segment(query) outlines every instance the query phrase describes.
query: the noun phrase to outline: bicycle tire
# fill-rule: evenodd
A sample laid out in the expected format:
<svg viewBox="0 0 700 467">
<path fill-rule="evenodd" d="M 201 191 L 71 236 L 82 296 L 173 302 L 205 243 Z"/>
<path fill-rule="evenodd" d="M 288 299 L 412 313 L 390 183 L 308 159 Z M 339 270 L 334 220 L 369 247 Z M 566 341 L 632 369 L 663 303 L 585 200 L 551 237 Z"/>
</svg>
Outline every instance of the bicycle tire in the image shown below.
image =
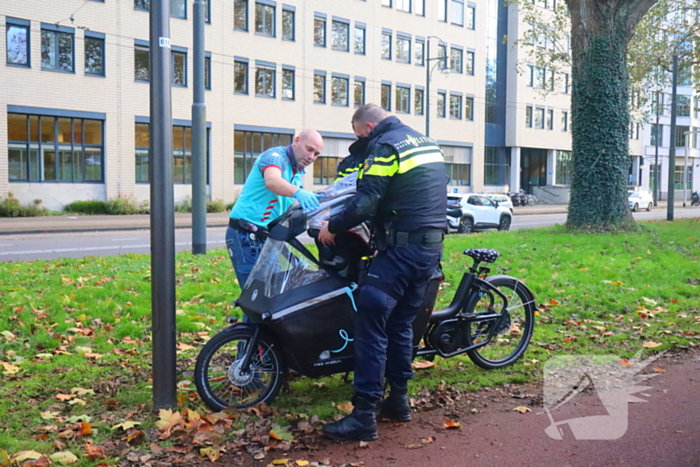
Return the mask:
<svg viewBox="0 0 700 467">
<path fill-rule="evenodd" d="M 220 411 L 232 406 L 238 408 L 245 408 L 265 402 L 270 404 L 278 394 L 286 379 L 287 367 L 280 349 L 271 338 L 263 334 L 259 337 L 257 354 L 251 357 L 249 371 L 242 373 L 237 365 L 243 360 L 241 352 L 245 351 L 246 342 L 250 342 L 253 336 L 253 328 L 247 327 L 234 327 L 219 332 L 203 347 L 197 358 L 195 369 L 195 382 L 199 395 L 208 407 L 214 411 Z"/>
<path fill-rule="evenodd" d="M 491 341 L 484 346 L 467 351 L 467 355 L 478 366 L 485 369 L 492 369 L 501 368 L 512 364 L 522 356 L 527 348 L 533 333 L 535 312 L 536 309 L 534 295 L 523 283 L 514 277 L 500 275 L 486 278 L 485 281 L 505 295 L 507 302 L 490 288 L 482 287 L 477 293 L 473 293 L 469 300 L 465 309 L 467 315 L 491 314 L 495 312 L 499 313 L 499 318 L 486 321 L 471 322 L 466 326 L 465 335 L 467 345 L 471 346 L 483 342 L 487 337 L 494 326 L 498 326 Z M 505 307 L 507 314 L 502 318 Z"/>
</svg>

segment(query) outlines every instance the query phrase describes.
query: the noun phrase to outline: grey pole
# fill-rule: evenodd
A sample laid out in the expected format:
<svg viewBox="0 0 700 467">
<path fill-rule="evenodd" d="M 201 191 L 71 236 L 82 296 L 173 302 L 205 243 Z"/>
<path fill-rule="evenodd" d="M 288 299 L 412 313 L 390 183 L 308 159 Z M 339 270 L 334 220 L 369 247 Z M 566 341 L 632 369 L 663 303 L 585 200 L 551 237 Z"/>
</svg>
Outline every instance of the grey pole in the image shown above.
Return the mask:
<svg viewBox="0 0 700 467">
<path fill-rule="evenodd" d="M 426 58 L 425 62 L 426 72 L 426 81 L 425 104 L 425 123 L 426 127 L 425 132 L 426 137 L 430 137 L 430 37 L 428 37 L 426 41 Z"/>
<path fill-rule="evenodd" d="M 153 409 L 169 408 L 177 406 L 176 393 L 175 262 L 173 166 L 172 149 L 171 58 L 169 30 L 170 0 L 152 0 L 150 15 L 150 164 L 151 234 L 152 341 Z"/>
<path fill-rule="evenodd" d="M 207 195 L 206 166 L 206 122 L 205 85 L 204 81 L 205 75 L 205 0 L 194 0 L 193 44 L 194 92 L 192 111 L 192 254 L 206 254 L 206 199 Z"/>
<path fill-rule="evenodd" d="M 668 181 L 667 212 L 667 221 L 674 221 L 674 212 L 675 190 L 674 178 L 675 174 L 675 156 L 676 158 L 675 147 L 676 116 L 677 98 L 677 84 L 678 62 L 678 56 L 673 54 L 672 69 L 672 91 L 671 114 L 670 142 L 669 153 Z"/>
<path fill-rule="evenodd" d="M 685 152 L 684 159 L 684 166 L 682 183 L 683 185 L 683 207 L 686 208 L 687 194 L 687 183 L 688 175 L 687 177 L 688 169 L 687 171 L 688 158 L 689 146 L 690 148 L 689 142 L 691 131 L 685 131 L 684 134 L 684 148 Z"/>
<path fill-rule="evenodd" d="M 654 180 L 653 201 L 655 208 L 658 204 L 658 200 L 660 192 L 660 188 L 659 184 L 660 180 L 660 172 L 658 162 L 659 134 L 659 119 L 660 93 L 657 91 L 656 108 L 655 147 L 655 167 Z"/>
</svg>

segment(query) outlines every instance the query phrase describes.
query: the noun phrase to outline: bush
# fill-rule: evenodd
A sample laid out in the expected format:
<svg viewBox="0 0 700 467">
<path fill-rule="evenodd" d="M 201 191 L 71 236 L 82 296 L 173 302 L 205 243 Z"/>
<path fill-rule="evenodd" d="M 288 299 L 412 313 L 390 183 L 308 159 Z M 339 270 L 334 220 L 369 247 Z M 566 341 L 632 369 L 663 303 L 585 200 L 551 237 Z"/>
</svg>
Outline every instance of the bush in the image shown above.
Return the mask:
<svg viewBox="0 0 700 467">
<path fill-rule="evenodd" d="M 234 202 L 228 203 L 226 206 L 226 211 L 231 211 L 231 210 L 233 207 L 235 203 L 235 200 Z"/>
<path fill-rule="evenodd" d="M 62 209 L 66 212 L 72 213 L 89 214 L 87 215 L 108 214 L 106 203 L 102 201 L 96 200 L 90 200 L 88 201 L 76 201 L 68 204 Z"/>
<path fill-rule="evenodd" d="M 209 213 L 215 213 L 227 211 L 226 206 L 222 200 L 214 200 L 212 201 L 208 201 L 206 207 L 206 211 Z"/>
<path fill-rule="evenodd" d="M 191 213 L 192 209 L 191 196 L 187 195 L 184 199 L 183 201 L 174 203 L 174 208 L 175 212 L 186 213 Z"/>
<path fill-rule="evenodd" d="M 33 204 L 23 206 L 19 201 L 10 191 L 6 197 L 0 199 L 0 217 L 32 217 L 48 215 L 48 211 L 45 207 L 41 206 L 42 201 L 39 198 L 34 200 Z"/>
<path fill-rule="evenodd" d="M 137 214 L 141 213 L 140 207 L 139 207 L 134 199 L 130 197 L 123 197 L 119 196 L 111 199 L 106 202 L 106 213 L 112 215 L 126 215 Z"/>
</svg>

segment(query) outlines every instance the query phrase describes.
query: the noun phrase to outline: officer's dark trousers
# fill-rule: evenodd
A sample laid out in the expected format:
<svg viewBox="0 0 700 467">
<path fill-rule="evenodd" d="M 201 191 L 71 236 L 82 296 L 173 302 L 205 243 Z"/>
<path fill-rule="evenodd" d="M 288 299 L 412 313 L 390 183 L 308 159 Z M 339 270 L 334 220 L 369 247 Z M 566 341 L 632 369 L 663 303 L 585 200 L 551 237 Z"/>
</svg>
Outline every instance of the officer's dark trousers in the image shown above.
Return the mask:
<svg viewBox="0 0 700 467">
<path fill-rule="evenodd" d="M 354 388 L 357 393 L 369 400 L 377 400 L 383 396 L 383 381 L 385 374 L 389 381 L 404 382 L 413 376 L 411 365 L 413 332 L 412 323 L 418 312 L 429 281 L 437 269 L 442 251 L 416 244 L 410 244 L 402 247 L 393 247 L 380 252 L 373 260 L 364 283 L 359 290 L 357 304 L 358 309 L 354 339 L 355 357 Z"/>
</svg>

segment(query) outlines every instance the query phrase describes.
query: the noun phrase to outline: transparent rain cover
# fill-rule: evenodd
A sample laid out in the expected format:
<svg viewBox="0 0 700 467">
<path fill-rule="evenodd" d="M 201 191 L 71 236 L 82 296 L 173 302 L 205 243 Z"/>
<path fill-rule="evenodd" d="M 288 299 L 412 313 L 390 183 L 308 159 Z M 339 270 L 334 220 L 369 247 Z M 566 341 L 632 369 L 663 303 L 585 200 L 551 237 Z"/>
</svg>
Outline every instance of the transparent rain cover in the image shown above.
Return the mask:
<svg viewBox="0 0 700 467">
<path fill-rule="evenodd" d="M 290 245 L 283 241 L 268 238 L 263 247 L 260 255 L 245 285 L 246 289 L 253 281 L 258 280 L 265 284 L 264 293 L 266 297 L 271 298 L 299 287 L 316 282 L 328 277 L 328 273 L 319 267 Z M 307 227 L 320 228 L 322 222 L 327 220 L 344 206 L 346 201 L 355 193 L 357 173 L 353 173 L 334 183 L 321 193 L 320 206 L 316 209 L 307 213 Z M 289 220 L 285 219 L 281 224 L 289 228 Z"/>
</svg>

